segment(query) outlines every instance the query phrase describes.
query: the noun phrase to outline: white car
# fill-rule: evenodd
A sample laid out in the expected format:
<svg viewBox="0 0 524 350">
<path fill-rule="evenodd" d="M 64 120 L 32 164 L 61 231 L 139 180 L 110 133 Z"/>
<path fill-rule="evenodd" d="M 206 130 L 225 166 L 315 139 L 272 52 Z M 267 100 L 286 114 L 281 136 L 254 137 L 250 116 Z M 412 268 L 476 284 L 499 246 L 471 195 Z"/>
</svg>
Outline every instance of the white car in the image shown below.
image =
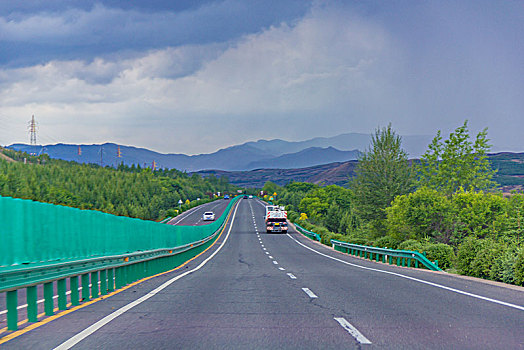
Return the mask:
<svg viewBox="0 0 524 350">
<path fill-rule="evenodd" d="M 251 195 L 249 195 L 249 199 L 252 199 L 254 197 Z"/>
<path fill-rule="evenodd" d="M 215 214 L 212 212 L 204 212 L 202 220 L 205 221 L 214 221 L 215 219 Z"/>
</svg>

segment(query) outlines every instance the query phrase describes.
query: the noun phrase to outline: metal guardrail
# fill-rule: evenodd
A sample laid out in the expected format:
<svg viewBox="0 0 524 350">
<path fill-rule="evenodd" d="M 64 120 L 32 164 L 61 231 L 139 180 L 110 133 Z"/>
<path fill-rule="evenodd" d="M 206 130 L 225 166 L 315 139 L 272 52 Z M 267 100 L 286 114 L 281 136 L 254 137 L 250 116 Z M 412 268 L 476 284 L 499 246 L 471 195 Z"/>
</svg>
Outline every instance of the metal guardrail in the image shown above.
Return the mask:
<svg viewBox="0 0 524 350">
<path fill-rule="evenodd" d="M 321 241 L 321 236 L 316 233 L 308 230 L 295 223 L 294 224 L 298 229 L 298 231 L 307 237 L 311 239 L 315 240 L 319 242 Z"/>
<path fill-rule="evenodd" d="M 18 329 L 18 298 L 17 291 L 26 287 L 27 305 L 27 317 L 29 322 L 37 322 L 37 285 L 43 285 L 44 293 L 44 309 L 46 317 L 54 314 L 54 283 L 56 282 L 58 298 L 58 310 L 67 310 L 67 278 L 69 278 L 70 300 L 72 306 L 79 305 L 81 301 L 86 301 L 112 292 L 138 280 L 167 271 L 181 264 L 204 250 L 212 243 L 227 221 L 234 203 L 239 197 L 232 200 L 229 210 L 223 213 L 226 217 L 220 227 L 208 237 L 182 246 L 85 259 L 75 260 L 63 260 L 38 264 L 8 266 L 0 268 L 0 292 L 6 292 L 7 316 L 7 330 L 14 331 Z M 79 282 L 83 290 L 80 297 Z"/>
<path fill-rule="evenodd" d="M 159 222 L 160 223 L 166 223 L 172 219 L 174 218 L 172 217 L 168 217 Z"/>
<path fill-rule="evenodd" d="M 379 262 L 393 264 L 393 259 L 395 259 L 397 266 L 411 267 L 413 260 L 415 268 L 418 268 L 420 264 L 433 271 L 442 271 L 438 266 L 438 261 L 432 262 L 424 255 L 416 251 L 398 250 L 386 248 L 380 248 L 369 246 L 359 245 L 335 240 L 331 240 L 332 245 L 335 250 L 347 253 L 351 255 L 361 257 Z"/>
</svg>

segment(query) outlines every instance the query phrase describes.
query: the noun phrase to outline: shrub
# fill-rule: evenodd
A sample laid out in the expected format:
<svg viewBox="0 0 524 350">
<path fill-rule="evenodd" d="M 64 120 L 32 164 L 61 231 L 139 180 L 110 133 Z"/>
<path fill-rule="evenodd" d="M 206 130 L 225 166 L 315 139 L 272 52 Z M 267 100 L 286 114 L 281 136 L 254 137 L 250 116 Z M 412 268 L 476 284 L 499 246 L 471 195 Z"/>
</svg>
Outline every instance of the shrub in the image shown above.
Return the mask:
<svg viewBox="0 0 524 350">
<path fill-rule="evenodd" d="M 434 244 L 429 243 L 424 245 L 423 249 L 426 253 L 426 257 L 431 261 L 438 260 L 438 266 L 442 269 L 447 269 L 451 267 L 453 262 L 455 259 L 455 255 L 452 247 L 448 245 L 442 243 Z"/>
<path fill-rule="evenodd" d="M 299 214 L 293 211 L 288 211 L 288 217 L 289 221 L 294 222 L 298 221 L 299 215 Z"/>
<path fill-rule="evenodd" d="M 398 245 L 397 249 L 402 250 L 404 250 L 417 251 L 422 253 L 424 251 L 423 248 L 423 244 L 417 240 L 411 239 L 403 242 Z"/>
<path fill-rule="evenodd" d="M 523 247 L 519 250 L 514 267 L 514 284 L 524 286 L 524 247 Z"/>
<path fill-rule="evenodd" d="M 354 244 L 361 245 L 366 245 L 367 241 L 365 238 L 358 237 L 352 236 L 347 236 L 347 242 Z"/>
<path fill-rule="evenodd" d="M 518 256 L 518 252 L 516 244 L 510 244 L 505 247 L 504 251 L 500 257 L 496 259 L 493 267 L 490 273 L 490 279 L 501 281 L 505 283 L 515 283 L 515 269 Z"/>
<path fill-rule="evenodd" d="M 456 259 L 456 265 L 458 270 L 460 274 L 474 276 L 474 273 L 472 265 L 476 258 L 478 253 L 482 248 L 482 243 L 479 239 L 470 236 L 465 239 L 458 247 Z"/>
<path fill-rule="evenodd" d="M 476 256 L 470 264 L 471 270 L 470 272 L 472 276 L 488 279 L 493 279 L 493 269 L 496 264 L 496 261 L 502 258 L 503 254 L 504 248 L 503 244 L 498 243 L 491 239 L 485 239 L 480 241 L 480 248 Z"/>
<path fill-rule="evenodd" d="M 374 241 L 374 245 L 375 247 L 386 248 L 396 249 L 400 243 L 400 241 L 393 237 L 389 236 L 384 236 Z"/>
</svg>

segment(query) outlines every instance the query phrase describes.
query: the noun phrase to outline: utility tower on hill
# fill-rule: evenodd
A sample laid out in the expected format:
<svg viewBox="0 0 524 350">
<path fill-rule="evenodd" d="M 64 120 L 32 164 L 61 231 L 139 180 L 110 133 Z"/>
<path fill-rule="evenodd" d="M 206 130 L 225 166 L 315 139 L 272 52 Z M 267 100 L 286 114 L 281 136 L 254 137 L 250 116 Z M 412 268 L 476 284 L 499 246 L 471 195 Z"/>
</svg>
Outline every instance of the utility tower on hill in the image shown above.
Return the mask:
<svg viewBox="0 0 524 350">
<path fill-rule="evenodd" d="M 28 124 L 28 128 L 30 135 L 30 143 L 32 146 L 36 146 L 37 144 L 37 126 L 34 115 L 32 115 L 32 117 L 31 122 L 30 120 Z"/>
</svg>

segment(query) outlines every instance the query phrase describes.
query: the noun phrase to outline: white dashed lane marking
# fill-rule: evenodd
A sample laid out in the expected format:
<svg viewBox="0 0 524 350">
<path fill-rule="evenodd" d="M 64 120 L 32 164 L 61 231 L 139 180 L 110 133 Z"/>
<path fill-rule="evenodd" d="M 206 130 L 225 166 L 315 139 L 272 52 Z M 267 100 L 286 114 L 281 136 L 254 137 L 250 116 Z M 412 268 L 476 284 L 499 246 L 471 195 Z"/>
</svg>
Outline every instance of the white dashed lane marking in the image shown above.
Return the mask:
<svg viewBox="0 0 524 350">
<path fill-rule="evenodd" d="M 363 344 L 373 344 L 369 340 L 344 318 L 339 317 L 339 318 L 335 317 L 334 319 L 350 334 L 360 343 Z"/>
<path fill-rule="evenodd" d="M 318 298 L 318 296 L 313 293 L 309 288 L 302 288 L 303 291 L 311 298 Z"/>
</svg>

